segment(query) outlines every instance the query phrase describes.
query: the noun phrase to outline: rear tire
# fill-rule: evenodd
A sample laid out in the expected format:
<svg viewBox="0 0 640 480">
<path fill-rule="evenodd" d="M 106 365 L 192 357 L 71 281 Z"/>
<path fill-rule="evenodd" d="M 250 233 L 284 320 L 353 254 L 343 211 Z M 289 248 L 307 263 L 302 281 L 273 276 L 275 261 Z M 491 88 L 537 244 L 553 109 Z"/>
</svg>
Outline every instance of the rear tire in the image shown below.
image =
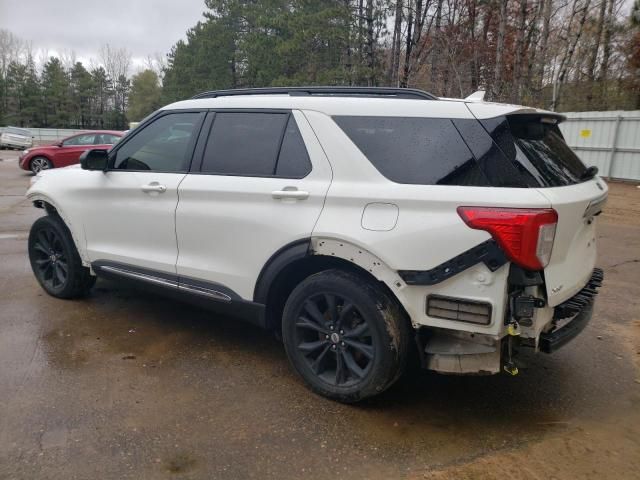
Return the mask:
<svg viewBox="0 0 640 480">
<path fill-rule="evenodd" d="M 385 290 L 369 279 L 340 270 L 328 270 L 310 276 L 297 286 L 289 297 L 284 308 L 282 333 L 286 352 L 293 367 L 313 391 L 331 399 L 347 403 L 352 403 L 379 394 L 391 386 L 403 372 L 409 350 L 410 327 L 396 301 L 389 296 Z"/>
<path fill-rule="evenodd" d="M 96 277 L 91 275 L 89 269 L 83 266 L 70 232 L 61 219 L 55 215 L 47 215 L 36 220 L 31 228 L 28 243 L 28 250 L 31 266 L 36 278 L 44 290 L 54 297 L 67 299 L 81 297 L 87 295 L 95 283 Z"/>
<path fill-rule="evenodd" d="M 33 173 L 36 174 L 43 170 L 45 170 L 53 168 L 53 165 L 50 160 L 45 157 L 40 156 L 38 157 L 34 157 L 30 162 L 30 168 Z"/>
</svg>

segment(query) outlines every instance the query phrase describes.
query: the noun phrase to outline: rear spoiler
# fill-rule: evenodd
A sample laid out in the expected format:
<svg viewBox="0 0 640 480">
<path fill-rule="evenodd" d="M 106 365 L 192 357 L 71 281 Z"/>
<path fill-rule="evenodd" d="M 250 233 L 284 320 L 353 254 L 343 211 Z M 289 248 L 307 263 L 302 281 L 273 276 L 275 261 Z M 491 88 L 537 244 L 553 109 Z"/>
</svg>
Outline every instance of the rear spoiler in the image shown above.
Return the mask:
<svg viewBox="0 0 640 480">
<path fill-rule="evenodd" d="M 528 109 L 521 109 L 509 113 L 504 116 L 508 116 L 506 117 L 516 116 L 520 119 L 530 120 L 530 121 L 534 122 L 538 120 L 542 123 L 553 124 L 555 125 L 560 123 L 566 121 L 567 117 L 564 115 L 553 112 L 540 110 Z"/>
</svg>

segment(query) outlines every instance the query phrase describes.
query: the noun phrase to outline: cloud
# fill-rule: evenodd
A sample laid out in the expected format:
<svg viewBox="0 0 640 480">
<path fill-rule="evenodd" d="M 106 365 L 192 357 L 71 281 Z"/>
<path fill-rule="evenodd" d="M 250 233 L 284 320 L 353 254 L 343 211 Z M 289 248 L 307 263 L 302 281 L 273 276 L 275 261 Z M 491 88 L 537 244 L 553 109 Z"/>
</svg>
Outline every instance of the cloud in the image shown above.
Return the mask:
<svg viewBox="0 0 640 480">
<path fill-rule="evenodd" d="M 130 51 L 136 65 L 149 55 L 168 53 L 172 45 L 185 36 L 185 31 L 203 18 L 202 13 L 205 9 L 204 0 L 35 0 L 0 0 L 0 28 L 7 29 L 22 39 L 31 43 L 34 50 L 54 52 L 74 52 L 79 60 L 98 59 L 100 47 L 107 43 L 116 48 L 125 48 Z"/>
</svg>

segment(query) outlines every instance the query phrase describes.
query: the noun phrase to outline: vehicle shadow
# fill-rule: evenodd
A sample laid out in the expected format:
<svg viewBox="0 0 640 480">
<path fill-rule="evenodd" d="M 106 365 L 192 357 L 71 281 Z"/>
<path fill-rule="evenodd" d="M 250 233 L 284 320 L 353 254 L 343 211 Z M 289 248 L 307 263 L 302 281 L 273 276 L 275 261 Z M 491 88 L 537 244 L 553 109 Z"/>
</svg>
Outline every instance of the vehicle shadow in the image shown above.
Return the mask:
<svg viewBox="0 0 640 480">
<path fill-rule="evenodd" d="M 305 387 L 289 366 L 282 344 L 270 333 L 231 317 L 225 317 L 112 282 L 99 280 L 92 295 L 75 308 L 92 313 L 81 321 L 86 337 L 100 338 L 100 351 L 117 359 L 136 361 L 154 369 L 154 375 L 162 377 L 171 368 L 178 368 L 179 375 L 207 379 L 188 386 L 203 391 L 220 382 L 230 385 L 227 394 L 246 402 L 265 402 L 285 409 L 289 402 L 303 407 L 303 411 L 321 411 L 340 415 L 346 429 L 354 435 L 362 435 L 374 444 L 391 441 L 396 447 L 411 448 L 437 440 L 454 445 L 462 438 L 476 448 L 501 448 L 532 440 L 549 431 L 573 428 L 575 418 L 598 418 L 623 407 L 629 388 L 633 383 L 631 372 L 624 371 L 611 375 L 610 363 L 601 358 L 611 354 L 588 328 L 574 343 L 553 355 L 525 354 L 520 358 L 521 372 L 516 378 L 505 374 L 490 376 L 445 376 L 411 367 L 390 390 L 374 398 L 352 405 L 339 404 L 315 395 Z M 52 334 L 44 339 L 50 343 L 48 350 L 52 366 L 63 369 L 75 369 L 91 362 L 92 346 L 81 348 L 85 356 L 70 358 L 68 352 L 79 351 L 78 345 L 54 344 L 66 340 L 64 335 Z M 313 419 L 319 425 L 327 426 L 322 419 Z M 68 329 L 72 326 L 61 324 L 59 328 Z"/>
</svg>

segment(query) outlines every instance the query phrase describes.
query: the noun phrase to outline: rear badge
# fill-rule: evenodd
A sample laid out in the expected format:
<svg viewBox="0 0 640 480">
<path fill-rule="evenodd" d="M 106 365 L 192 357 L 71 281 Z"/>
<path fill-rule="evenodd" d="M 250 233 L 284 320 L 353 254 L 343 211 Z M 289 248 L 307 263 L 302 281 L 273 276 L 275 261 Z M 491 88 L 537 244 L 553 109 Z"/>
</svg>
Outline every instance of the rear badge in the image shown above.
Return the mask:
<svg viewBox="0 0 640 480">
<path fill-rule="evenodd" d="M 563 287 L 563 285 L 560 285 L 552 289 L 552 293 L 554 293 L 554 294 L 559 292 Z"/>
</svg>

